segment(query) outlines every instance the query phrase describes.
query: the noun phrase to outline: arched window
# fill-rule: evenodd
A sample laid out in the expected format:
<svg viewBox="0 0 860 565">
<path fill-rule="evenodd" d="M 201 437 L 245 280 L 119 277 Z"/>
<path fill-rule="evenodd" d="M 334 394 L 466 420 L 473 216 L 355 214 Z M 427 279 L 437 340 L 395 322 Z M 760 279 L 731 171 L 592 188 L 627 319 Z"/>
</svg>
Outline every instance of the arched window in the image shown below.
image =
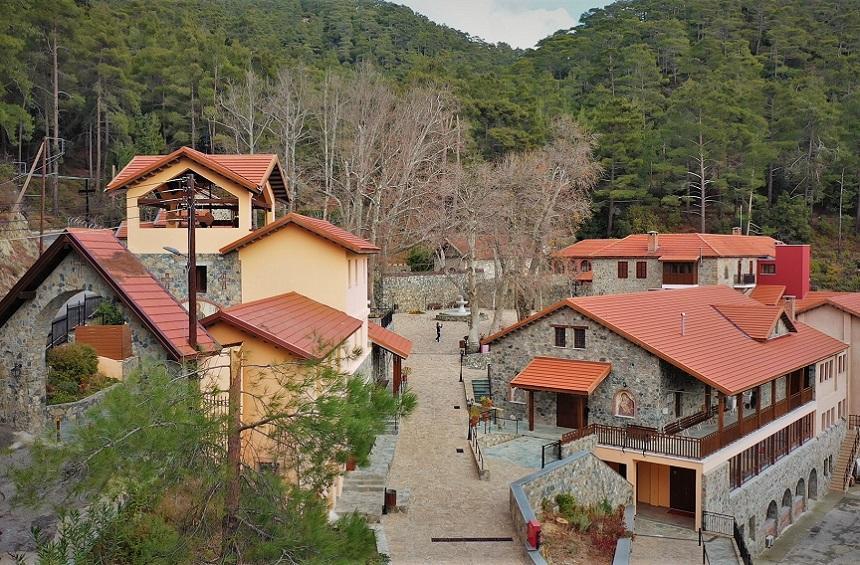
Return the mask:
<svg viewBox="0 0 860 565">
<path fill-rule="evenodd" d="M 778 515 L 778 509 L 777 504 L 773 499 L 768 506 L 767 511 L 766 518 L 769 520 L 776 520 Z"/>
<path fill-rule="evenodd" d="M 790 489 L 786 489 L 782 498 L 782 507 L 791 507 L 792 501 L 792 496 L 791 491 Z"/>
<path fill-rule="evenodd" d="M 817 471 L 814 467 L 810 472 L 808 482 L 808 496 L 811 500 L 817 498 Z"/>
<path fill-rule="evenodd" d="M 803 478 L 800 478 L 797 483 L 795 491 L 795 496 L 800 497 L 806 500 L 807 495 L 805 487 L 805 482 Z"/>
<path fill-rule="evenodd" d="M 631 393 L 626 390 L 620 390 L 615 395 L 613 402 L 613 412 L 616 417 L 631 418 L 635 417 L 635 401 Z"/>
</svg>

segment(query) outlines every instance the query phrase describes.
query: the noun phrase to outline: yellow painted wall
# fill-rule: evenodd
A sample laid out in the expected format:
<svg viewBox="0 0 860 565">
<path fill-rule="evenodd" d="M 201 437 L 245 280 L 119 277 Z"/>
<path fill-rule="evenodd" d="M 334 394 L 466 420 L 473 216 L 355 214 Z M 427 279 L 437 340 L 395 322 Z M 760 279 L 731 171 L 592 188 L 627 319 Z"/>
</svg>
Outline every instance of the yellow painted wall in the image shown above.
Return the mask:
<svg viewBox="0 0 860 565">
<path fill-rule="evenodd" d="M 637 463 L 637 502 L 641 502 L 660 507 L 669 507 L 669 466 L 656 464 L 639 460 Z"/>
<path fill-rule="evenodd" d="M 241 264 L 242 288 L 242 301 L 246 302 L 294 291 L 314 300 L 346 312 L 348 275 L 347 252 L 341 247 L 294 225 L 289 225 L 243 248 L 238 251 Z"/>
<path fill-rule="evenodd" d="M 189 169 L 208 179 L 239 199 L 239 228 L 201 228 L 196 231 L 196 244 L 198 253 L 217 253 L 220 248 L 246 235 L 252 228 L 251 202 L 254 195 L 245 188 L 222 176 L 186 158 L 182 158 L 177 162 L 160 171 L 154 175 L 143 179 L 126 191 L 126 216 L 128 224 L 128 249 L 135 253 L 165 253 L 163 246 L 170 246 L 184 252 L 187 248 L 187 230 L 178 228 L 140 228 L 138 198 L 144 197 L 160 184 L 182 175 Z"/>
<path fill-rule="evenodd" d="M 123 369 L 123 360 L 116 360 L 106 357 L 98 356 L 98 371 L 108 377 L 120 380 L 124 380 Z"/>
</svg>

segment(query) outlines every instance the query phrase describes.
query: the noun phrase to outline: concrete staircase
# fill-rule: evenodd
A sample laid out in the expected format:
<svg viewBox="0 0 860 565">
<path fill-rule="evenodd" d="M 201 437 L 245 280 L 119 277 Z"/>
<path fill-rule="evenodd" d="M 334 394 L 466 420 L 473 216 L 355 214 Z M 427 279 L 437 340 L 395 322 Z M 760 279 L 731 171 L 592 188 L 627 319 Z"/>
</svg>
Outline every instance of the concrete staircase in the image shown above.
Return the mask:
<svg viewBox="0 0 860 565">
<path fill-rule="evenodd" d="M 367 465 L 346 473 L 341 494 L 338 498 L 335 507 L 335 513 L 341 515 L 356 512 L 362 515 L 371 523 L 379 522 L 382 512 L 384 501 L 384 493 L 388 480 L 390 468 L 394 455 L 398 438 L 395 421 L 391 421 L 387 425 L 386 430 L 378 436 L 371 451 Z"/>
<path fill-rule="evenodd" d="M 741 562 L 735 547 L 734 541 L 732 537 L 720 535 L 715 535 L 710 539 L 704 541 L 707 551 L 708 561 L 709 565 L 739 565 Z"/>
<path fill-rule="evenodd" d="M 847 481 L 844 481 L 846 471 L 856 458 L 857 454 L 856 448 L 860 439 L 860 429 L 856 428 L 849 428 L 842 443 L 838 457 L 833 468 L 833 477 L 830 484 L 830 490 L 844 493 L 847 488 Z"/>
<path fill-rule="evenodd" d="M 490 397 L 490 388 L 489 379 L 485 378 L 480 379 L 472 379 L 471 382 L 473 393 L 473 397 L 476 402 L 480 402 L 480 399 L 484 397 Z"/>
</svg>

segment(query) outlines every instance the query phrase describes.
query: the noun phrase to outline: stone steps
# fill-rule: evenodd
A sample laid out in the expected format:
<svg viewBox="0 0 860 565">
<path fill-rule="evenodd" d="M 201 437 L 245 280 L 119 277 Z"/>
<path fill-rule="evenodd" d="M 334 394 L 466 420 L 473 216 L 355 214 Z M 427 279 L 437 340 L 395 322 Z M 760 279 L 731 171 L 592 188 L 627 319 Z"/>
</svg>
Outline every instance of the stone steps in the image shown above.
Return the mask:
<svg viewBox="0 0 860 565">
<path fill-rule="evenodd" d="M 391 465 L 395 454 L 398 435 L 386 433 L 377 436 L 366 465 L 353 471 L 347 472 L 344 478 L 341 494 L 338 498 L 334 510 L 336 514 L 341 515 L 356 512 L 363 516 L 371 523 L 378 523 L 382 514 L 384 502 L 384 494 L 387 483 Z M 389 422 L 389 426 L 393 429 L 393 422 Z"/>
<path fill-rule="evenodd" d="M 731 537 L 718 535 L 712 539 L 704 542 L 706 546 L 707 550 L 708 561 L 710 565 L 739 565 L 740 563 L 735 547 L 734 541 Z"/>
<path fill-rule="evenodd" d="M 830 484 L 830 490 L 837 492 L 845 492 L 848 484 L 843 484 L 844 473 L 852 461 L 852 452 L 855 440 L 860 432 L 857 428 L 848 430 L 842 444 L 833 468 L 833 478 Z"/>
<path fill-rule="evenodd" d="M 486 379 L 472 379 L 471 384 L 473 393 L 473 397 L 477 403 L 483 397 L 490 397 L 490 387 L 489 380 L 485 378 Z"/>
</svg>

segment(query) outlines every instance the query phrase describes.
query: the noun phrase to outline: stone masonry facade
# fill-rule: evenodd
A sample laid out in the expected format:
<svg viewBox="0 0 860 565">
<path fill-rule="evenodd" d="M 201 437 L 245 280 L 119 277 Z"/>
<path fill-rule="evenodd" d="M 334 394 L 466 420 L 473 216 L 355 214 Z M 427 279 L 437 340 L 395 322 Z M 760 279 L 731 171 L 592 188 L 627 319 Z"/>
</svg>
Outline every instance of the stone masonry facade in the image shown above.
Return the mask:
<svg viewBox="0 0 860 565">
<path fill-rule="evenodd" d="M 0 422 L 9 425 L 14 429 L 37 431 L 44 427 L 45 417 L 47 368 L 45 362 L 45 350 L 51 322 L 58 310 L 69 298 L 83 290 L 89 291 L 115 302 L 131 328 L 133 355 L 161 360 L 167 358 L 167 353 L 155 337 L 130 310 L 121 303 L 111 289 L 95 271 L 75 254 L 70 252 L 36 290 L 35 296 L 24 303 L 0 329 L 0 418 Z"/>
<path fill-rule="evenodd" d="M 610 259 L 593 259 L 592 264 L 593 279 L 590 294 L 596 295 L 630 293 L 662 288 L 663 264 L 656 258 L 643 259 L 629 258 L 614 258 Z M 757 272 L 757 260 L 750 258 L 703 258 L 698 265 L 698 285 L 717 285 L 734 286 L 738 263 L 741 262 L 741 272 L 745 274 Z M 618 264 L 621 260 L 628 263 L 628 278 L 618 278 Z M 646 278 L 637 278 L 636 262 L 646 262 Z M 752 263 L 752 271 L 749 270 Z"/>
<path fill-rule="evenodd" d="M 240 303 L 242 299 L 241 284 L 241 266 L 238 253 L 234 252 L 225 255 L 217 254 L 197 254 L 196 266 L 205 266 L 207 270 L 207 293 L 198 293 L 198 298 L 209 301 L 219 306 L 226 307 Z M 184 258 L 168 253 L 162 254 L 138 254 L 138 258 L 156 279 L 180 302 L 187 301 L 187 286 L 186 263 Z"/>
<path fill-rule="evenodd" d="M 827 493 L 833 474 L 825 471 L 825 460 L 836 461 L 845 432 L 845 423 L 842 422 L 810 440 L 737 488 L 731 490 L 729 478 L 729 462 L 725 463 L 703 476 L 703 510 L 733 515 L 745 538 L 748 549 L 754 556 L 765 549 L 765 539 L 768 534 L 776 536 L 805 510 L 809 509 L 811 500 L 823 498 Z M 775 503 L 777 511 L 775 520 L 767 515 L 771 501 Z M 791 503 L 787 507 L 782 504 L 788 490 Z"/>
<path fill-rule="evenodd" d="M 590 361 L 612 362 L 612 371 L 588 398 L 588 423 L 597 423 L 621 427 L 631 424 L 659 428 L 676 419 L 674 408 L 676 390 L 681 392 L 683 415 L 688 415 L 701 409 L 704 402 L 704 385 L 665 363 L 655 356 L 601 325 L 568 308 L 561 308 L 555 312 L 507 335 L 490 344 L 489 360 L 494 404 L 502 407 L 508 417 L 519 416 L 526 419 L 525 394 L 515 402 L 510 401 L 509 383 L 536 355 Z M 556 425 L 556 393 L 535 391 L 535 419 L 537 424 Z M 586 345 L 584 349 L 574 349 L 572 332 L 567 339 L 568 347 L 555 347 L 554 342 L 555 326 L 569 326 L 584 327 L 586 331 Z M 623 390 L 628 391 L 635 401 L 635 413 L 633 419 L 613 415 L 613 401 L 616 393 Z"/>
</svg>

